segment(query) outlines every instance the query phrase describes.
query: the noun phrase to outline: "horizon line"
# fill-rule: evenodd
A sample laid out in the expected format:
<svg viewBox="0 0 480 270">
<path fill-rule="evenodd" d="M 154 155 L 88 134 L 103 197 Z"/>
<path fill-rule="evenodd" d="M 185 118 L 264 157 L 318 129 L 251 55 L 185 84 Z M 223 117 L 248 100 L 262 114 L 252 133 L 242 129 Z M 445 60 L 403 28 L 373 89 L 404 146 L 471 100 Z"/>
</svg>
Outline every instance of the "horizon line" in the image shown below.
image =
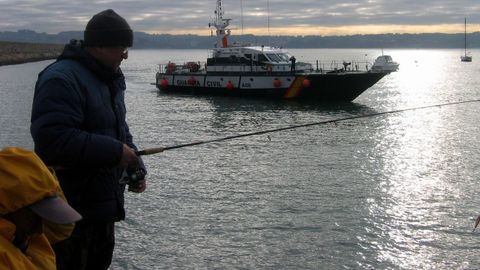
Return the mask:
<svg viewBox="0 0 480 270">
<path fill-rule="evenodd" d="M 464 24 L 449 24 L 427 25 L 396 25 L 386 24 L 382 25 L 374 24 L 367 25 L 322 26 L 299 25 L 288 27 L 269 27 L 271 28 L 259 27 L 255 28 L 251 27 L 242 30 L 234 25 L 231 29 L 232 31 L 232 36 L 250 35 L 259 36 L 343 36 L 366 35 L 408 34 L 464 34 Z M 187 29 L 171 28 L 166 30 L 152 29 L 136 30 L 133 26 L 134 32 L 140 32 L 159 35 L 165 34 L 174 35 L 186 35 L 211 36 L 214 29 L 208 28 L 193 28 Z M 55 33 L 30 29 L 17 29 L 16 31 L 33 31 L 39 33 L 43 33 L 55 35 L 64 32 L 75 32 L 79 31 L 83 32 L 85 30 L 65 30 Z M 467 34 L 477 33 L 480 32 L 480 24 L 473 24 L 468 26 L 467 30 Z M 1 31 L 14 31 L 16 30 L 0 30 Z"/>
<path fill-rule="evenodd" d="M 266 36 L 270 35 L 285 36 L 335 36 L 358 35 L 370 35 L 393 34 L 457 34 L 464 33 L 464 24 L 448 24 L 426 25 L 401 25 L 385 24 L 381 25 L 375 24 L 367 24 L 365 25 L 322 26 L 300 25 L 285 27 L 272 27 L 268 28 L 262 27 L 250 27 L 243 30 L 235 26 L 231 27 L 233 35 L 259 35 Z M 210 36 L 214 29 L 196 28 L 190 29 L 179 29 L 159 30 L 157 29 L 138 31 L 150 34 L 177 34 L 206 36 Z M 466 34 L 480 32 L 480 24 L 473 24 L 468 26 Z"/>
</svg>

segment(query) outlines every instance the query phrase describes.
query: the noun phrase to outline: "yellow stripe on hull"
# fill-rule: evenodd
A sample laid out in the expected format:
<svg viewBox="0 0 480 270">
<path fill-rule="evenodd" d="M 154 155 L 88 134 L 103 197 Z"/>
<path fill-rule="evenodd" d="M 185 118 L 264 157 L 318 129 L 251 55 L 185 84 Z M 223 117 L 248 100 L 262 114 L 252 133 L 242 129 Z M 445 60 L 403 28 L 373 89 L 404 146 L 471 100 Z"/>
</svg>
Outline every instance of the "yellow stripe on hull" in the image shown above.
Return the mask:
<svg viewBox="0 0 480 270">
<path fill-rule="evenodd" d="M 298 97 L 303 87 L 303 85 L 302 84 L 305 77 L 306 76 L 299 76 L 295 78 L 295 79 L 288 90 L 286 92 L 284 96 L 284 98 L 293 98 Z"/>
</svg>

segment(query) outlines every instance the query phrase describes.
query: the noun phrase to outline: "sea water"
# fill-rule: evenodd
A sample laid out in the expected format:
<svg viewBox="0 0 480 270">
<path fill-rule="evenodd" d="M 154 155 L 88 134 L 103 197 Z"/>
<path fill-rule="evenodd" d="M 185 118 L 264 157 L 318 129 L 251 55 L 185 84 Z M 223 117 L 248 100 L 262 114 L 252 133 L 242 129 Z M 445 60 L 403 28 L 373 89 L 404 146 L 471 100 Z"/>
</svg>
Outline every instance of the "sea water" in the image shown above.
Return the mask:
<svg viewBox="0 0 480 270">
<path fill-rule="evenodd" d="M 412 110 L 290 130 L 177 149 L 143 158 L 148 170 L 148 189 L 142 194 L 126 193 L 127 219 L 116 226 L 116 247 L 111 269 L 480 269 L 479 249 L 480 231 L 472 232 L 475 219 L 480 213 L 479 179 L 480 171 L 480 102 L 468 103 Z M 473 63 L 460 63 L 461 50 L 383 50 L 400 64 L 400 70 L 387 76 L 350 103 L 309 103 L 162 94 L 152 84 L 159 64 L 168 62 L 205 61 L 208 50 L 130 50 L 128 59 L 122 65 L 127 81 L 126 99 L 130 129 L 139 148 L 167 146 L 346 117 L 480 99 L 480 51 L 472 50 Z M 38 72 L 53 61 L 0 67 L 0 146 L 21 146 L 32 150 L 33 145 L 29 132 L 30 112 L 34 85 Z M 362 49 L 298 49 L 292 51 L 299 61 L 366 61 L 372 63 L 382 50 Z"/>
</svg>

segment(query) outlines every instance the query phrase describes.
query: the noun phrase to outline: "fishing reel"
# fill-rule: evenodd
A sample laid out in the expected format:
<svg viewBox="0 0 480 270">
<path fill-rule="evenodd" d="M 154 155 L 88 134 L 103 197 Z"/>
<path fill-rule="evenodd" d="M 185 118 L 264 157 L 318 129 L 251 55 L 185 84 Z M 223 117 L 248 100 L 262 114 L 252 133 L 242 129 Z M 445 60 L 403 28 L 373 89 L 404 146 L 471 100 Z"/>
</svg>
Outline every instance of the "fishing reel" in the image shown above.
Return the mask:
<svg viewBox="0 0 480 270">
<path fill-rule="evenodd" d="M 125 170 L 124 171 L 121 177 L 120 182 L 122 184 L 127 184 L 132 187 L 138 186 L 139 182 L 145 179 L 146 174 L 146 170 L 140 167 L 136 166 L 137 167 L 129 167 Z"/>
</svg>

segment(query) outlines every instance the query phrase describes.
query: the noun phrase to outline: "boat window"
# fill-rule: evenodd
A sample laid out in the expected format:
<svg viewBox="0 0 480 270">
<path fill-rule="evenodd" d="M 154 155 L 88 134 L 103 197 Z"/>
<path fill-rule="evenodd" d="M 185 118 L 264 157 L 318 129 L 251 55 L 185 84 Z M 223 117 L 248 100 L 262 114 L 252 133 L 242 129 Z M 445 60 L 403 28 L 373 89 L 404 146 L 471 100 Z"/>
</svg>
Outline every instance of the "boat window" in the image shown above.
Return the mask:
<svg viewBox="0 0 480 270">
<path fill-rule="evenodd" d="M 267 57 L 273 62 L 280 62 L 282 61 L 278 56 L 277 54 L 267 54 Z"/>
<path fill-rule="evenodd" d="M 262 54 L 258 54 L 258 61 L 261 62 L 269 62 L 269 61 L 266 56 Z"/>
<path fill-rule="evenodd" d="M 282 53 L 277 55 L 283 60 L 281 61 L 289 62 L 290 57 L 286 54 Z"/>
<path fill-rule="evenodd" d="M 245 56 L 244 54 L 245 58 L 250 59 L 252 58 L 252 55 L 250 54 L 245 54 Z"/>
</svg>

